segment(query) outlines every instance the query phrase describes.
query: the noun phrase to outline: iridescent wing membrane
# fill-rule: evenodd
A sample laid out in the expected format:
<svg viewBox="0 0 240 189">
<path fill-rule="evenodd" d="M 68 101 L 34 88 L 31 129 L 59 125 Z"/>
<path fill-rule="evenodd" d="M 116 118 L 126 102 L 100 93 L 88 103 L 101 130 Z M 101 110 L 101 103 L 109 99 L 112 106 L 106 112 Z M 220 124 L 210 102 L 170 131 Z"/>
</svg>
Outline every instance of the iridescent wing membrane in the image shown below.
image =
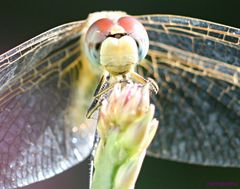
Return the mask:
<svg viewBox="0 0 240 189">
<path fill-rule="evenodd" d="M 156 105 L 156 111 L 155 115 L 159 120 L 159 127 L 158 132 L 152 144 L 149 149 L 148 153 L 153 156 L 178 161 L 208 165 L 240 167 L 240 59 L 240 30 L 238 29 L 197 19 L 176 16 L 162 15 L 148 15 L 138 17 L 146 28 L 150 39 L 150 49 L 147 59 L 137 68 L 138 72 L 145 76 L 154 78 L 158 83 L 160 91 L 156 96 L 152 95 L 152 103 Z"/>
<path fill-rule="evenodd" d="M 240 107 L 239 102 L 239 30 L 195 19 L 180 17 L 155 15 L 138 17 L 146 27 L 150 38 L 150 50 L 146 60 L 136 69 L 143 75 L 155 78 L 159 85 L 160 90 L 157 96 L 152 96 L 152 101 L 156 106 L 156 117 L 160 120 L 159 131 L 149 150 L 149 154 L 158 157 L 193 163 L 227 166 L 239 166 L 239 111 Z M 95 85 L 91 79 L 84 79 L 81 61 L 81 50 L 79 44 L 83 22 L 74 22 L 51 30 L 31 40 L 0 56 L 0 188 L 13 188 L 29 184 L 47 178 L 63 171 L 81 161 L 88 155 L 92 147 L 94 129 L 89 124 L 96 125 L 92 122 L 86 123 L 85 112 L 90 102 Z M 81 87 L 82 79 L 85 84 Z M 89 81 L 89 85 L 85 85 Z"/>
<path fill-rule="evenodd" d="M 81 62 L 79 59 L 81 53 L 79 44 L 83 22 L 74 22 L 69 24 L 63 25 L 40 35 L 0 56 L 0 189 L 14 188 L 25 185 L 48 178 L 67 169 L 81 161 L 88 156 L 92 148 L 94 132 L 95 131 L 86 125 L 91 123 L 83 124 L 85 116 L 78 111 L 85 108 L 76 100 L 76 96 L 81 96 L 81 89 L 76 88 L 77 78 L 81 78 L 80 73 Z"/>
</svg>

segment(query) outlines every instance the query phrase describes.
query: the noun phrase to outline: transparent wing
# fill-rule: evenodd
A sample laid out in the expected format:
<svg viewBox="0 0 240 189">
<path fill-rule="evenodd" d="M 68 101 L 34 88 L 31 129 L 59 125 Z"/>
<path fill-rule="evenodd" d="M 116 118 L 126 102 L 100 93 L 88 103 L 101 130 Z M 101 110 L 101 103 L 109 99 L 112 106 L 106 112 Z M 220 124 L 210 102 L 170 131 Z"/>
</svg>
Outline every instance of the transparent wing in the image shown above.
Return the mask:
<svg viewBox="0 0 240 189">
<path fill-rule="evenodd" d="M 81 161 L 88 156 L 91 150 L 93 143 L 95 120 L 85 120 L 85 111 L 89 102 L 94 85 L 94 81 L 89 78 L 89 83 L 84 82 L 84 88 L 81 83 L 84 73 L 82 69 L 85 65 L 81 58 L 81 51 L 79 43 L 83 22 L 76 22 L 58 27 L 43 34 L 0 56 L 0 154 L 0 187 L 5 189 L 14 188 L 36 182 L 50 177 L 65 170 Z M 91 76 L 91 71 L 87 73 Z"/>
<path fill-rule="evenodd" d="M 23 70 L 23 72 L 27 72 L 26 69 L 28 69 L 30 65 L 34 65 L 42 59 L 48 55 L 49 51 L 53 51 L 55 46 L 52 45 L 48 46 L 48 45 L 58 41 L 58 42 L 62 39 L 68 38 L 69 36 L 73 36 L 80 32 L 83 26 L 83 21 L 77 21 L 79 22 L 74 22 L 57 27 L 50 30 L 37 36 L 30 40 L 12 49 L 5 53 L 0 56 L 0 89 L 8 85 L 8 81 L 17 75 Z M 66 43 L 66 41 L 62 40 L 61 43 Z M 56 43 L 60 46 L 64 45 Z M 48 48 L 42 48 L 46 46 Z"/>
<path fill-rule="evenodd" d="M 148 151 L 150 155 L 167 159 L 191 163 L 220 166 L 227 166 L 240 167 L 240 68 L 240 46 L 239 42 L 240 30 L 226 26 L 197 19 L 167 15 L 149 15 L 138 17 L 145 26 L 149 35 L 150 41 L 150 50 L 146 60 L 137 68 L 139 73 L 145 76 L 154 78 L 158 83 L 160 90 L 156 96 L 152 95 L 152 101 L 156 106 L 156 116 L 159 120 L 159 128 L 156 136 Z"/>
</svg>

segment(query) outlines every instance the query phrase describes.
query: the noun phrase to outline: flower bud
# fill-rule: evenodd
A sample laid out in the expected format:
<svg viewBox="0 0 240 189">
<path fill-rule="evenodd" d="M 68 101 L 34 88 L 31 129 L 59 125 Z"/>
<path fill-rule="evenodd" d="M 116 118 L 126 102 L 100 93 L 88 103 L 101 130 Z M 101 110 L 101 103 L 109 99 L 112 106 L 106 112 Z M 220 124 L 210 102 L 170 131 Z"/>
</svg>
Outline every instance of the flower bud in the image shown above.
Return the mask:
<svg viewBox="0 0 240 189">
<path fill-rule="evenodd" d="M 148 84 L 144 86 L 137 84 L 128 84 L 124 86 L 119 84 L 117 84 L 114 88 L 109 97 L 108 100 L 103 101 L 99 116 L 98 131 L 100 138 L 99 146 L 97 148 L 97 153 L 95 157 L 95 171 L 93 179 L 93 189 L 98 188 L 102 188 L 107 189 L 113 186 L 114 189 L 133 189 L 148 147 L 152 140 L 156 132 L 158 124 L 157 120 L 153 118 L 155 109 L 154 105 L 150 105 L 149 92 L 149 86 Z"/>
</svg>

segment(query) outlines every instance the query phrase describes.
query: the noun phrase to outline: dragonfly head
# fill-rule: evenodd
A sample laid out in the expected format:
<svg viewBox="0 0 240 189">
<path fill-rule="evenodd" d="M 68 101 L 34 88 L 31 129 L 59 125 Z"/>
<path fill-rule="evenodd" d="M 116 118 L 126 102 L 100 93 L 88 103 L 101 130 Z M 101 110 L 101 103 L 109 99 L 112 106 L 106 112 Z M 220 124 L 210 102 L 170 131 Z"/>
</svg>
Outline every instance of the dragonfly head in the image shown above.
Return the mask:
<svg viewBox="0 0 240 189">
<path fill-rule="evenodd" d="M 132 17 L 128 16 L 120 17 L 117 21 L 107 18 L 103 18 L 93 23 L 89 28 L 86 34 L 85 48 L 88 56 L 91 62 L 102 65 L 109 73 L 116 75 L 126 73 L 132 69 L 134 65 L 141 61 L 146 55 L 148 50 L 149 45 L 149 41 L 147 33 L 143 25 L 136 19 Z"/>
</svg>

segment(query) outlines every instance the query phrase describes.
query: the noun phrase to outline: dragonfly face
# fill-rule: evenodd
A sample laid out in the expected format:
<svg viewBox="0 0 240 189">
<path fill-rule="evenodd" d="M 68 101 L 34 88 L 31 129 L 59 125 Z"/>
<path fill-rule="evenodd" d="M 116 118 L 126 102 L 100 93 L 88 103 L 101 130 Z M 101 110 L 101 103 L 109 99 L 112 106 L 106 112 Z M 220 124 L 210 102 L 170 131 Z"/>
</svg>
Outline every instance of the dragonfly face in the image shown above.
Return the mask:
<svg viewBox="0 0 240 189">
<path fill-rule="evenodd" d="M 136 19 L 132 17 L 128 16 L 120 17 L 117 12 L 115 19 L 105 18 L 100 19 L 96 21 L 91 25 L 86 34 L 84 44 L 85 42 L 85 51 L 90 61 L 91 62 L 102 66 L 104 71 L 108 72 L 103 75 L 101 81 L 97 88 L 94 96 L 94 100 L 89 109 L 87 113 L 87 118 L 90 118 L 93 113 L 101 104 L 102 99 L 103 101 L 102 95 L 110 91 L 117 82 L 129 81 L 129 78 L 134 79 L 138 82 L 145 84 L 149 82 L 152 90 L 157 93 L 158 87 L 156 83 L 151 79 L 147 80 L 135 72 L 134 71 L 134 66 L 138 63 L 146 56 L 149 45 L 149 41 L 147 33 L 145 29 L 141 23 Z M 114 77 L 116 76 L 122 76 L 120 77 Z"/>
<path fill-rule="evenodd" d="M 134 18 L 127 16 L 121 17 L 117 20 L 112 20 L 108 18 L 104 18 L 99 20 L 92 24 L 88 30 L 86 36 L 86 52 L 88 55 L 91 62 L 95 63 L 100 64 L 111 74 L 116 75 L 126 73 L 133 69 L 133 66 L 143 59 L 146 55 L 148 50 L 149 42 L 147 33 L 143 26 L 139 21 Z"/>
<path fill-rule="evenodd" d="M 205 165 L 240 167 L 240 56 L 240 29 L 192 18 L 169 15 L 144 15 L 135 17 L 144 27 L 148 34 L 148 39 L 143 32 L 131 32 L 132 26 L 142 27 L 133 20 L 128 24 L 129 17 L 124 13 L 116 16 L 116 12 L 95 13 L 85 21 L 79 21 L 63 25 L 46 32 L 24 43 L 0 56 L 0 188 L 8 189 L 27 185 L 53 176 L 82 161 L 88 156 L 92 149 L 96 120 L 86 120 L 86 113 L 91 102 L 99 78 L 94 69 L 98 69 L 97 65 L 103 63 L 102 67 L 109 65 L 110 60 L 102 61 L 103 55 L 109 53 L 103 48 L 106 44 L 106 49 L 116 40 L 126 37 L 131 37 L 129 49 L 133 52 L 133 59 L 134 71 L 144 78 L 151 77 L 156 81 L 160 89 L 157 94 L 151 97 L 151 103 L 156 105 L 155 117 L 160 121 L 159 129 L 153 142 L 148 150 L 148 154 L 156 157 L 190 163 Z M 91 29 L 89 27 L 96 21 L 104 18 L 99 25 L 93 25 Z M 87 57 L 97 64 L 91 67 Z M 100 35 L 91 31 L 97 31 L 101 27 Z M 108 68 L 109 72 L 120 72 Z M 149 37 L 149 51 L 147 52 L 147 45 Z M 144 60 L 140 61 L 147 54 Z M 112 23 L 112 19 L 117 21 Z"/>
</svg>

